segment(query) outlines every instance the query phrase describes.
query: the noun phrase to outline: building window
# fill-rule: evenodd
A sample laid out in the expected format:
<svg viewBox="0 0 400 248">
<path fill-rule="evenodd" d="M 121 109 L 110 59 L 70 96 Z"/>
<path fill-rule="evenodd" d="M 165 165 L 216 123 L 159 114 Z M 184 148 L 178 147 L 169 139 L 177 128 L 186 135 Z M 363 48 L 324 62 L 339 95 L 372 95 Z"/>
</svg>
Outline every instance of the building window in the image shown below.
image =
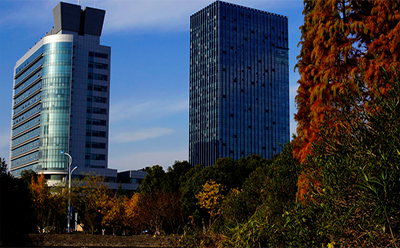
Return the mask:
<svg viewBox="0 0 400 248">
<path fill-rule="evenodd" d="M 106 126 L 106 120 L 104 120 L 92 119 L 92 123 L 93 125 Z"/>
<path fill-rule="evenodd" d="M 103 115 L 107 114 L 107 109 L 101 108 L 87 108 L 87 113 L 99 114 L 103 114 Z"/>
<path fill-rule="evenodd" d="M 103 154 L 91 154 L 91 160 L 105 160 L 105 155 Z"/>
<path fill-rule="evenodd" d="M 93 57 L 102 58 L 108 59 L 108 54 L 101 53 L 95 52 L 89 52 L 89 57 Z"/>
<path fill-rule="evenodd" d="M 90 68 L 101 69 L 108 70 L 108 64 L 101 63 L 89 61 L 88 67 Z"/>
<path fill-rule="evenodd" d="M 93 88 L 94 91 L 105 92 L 107 92 L 107 86 L 104 86 L 94 85 Z"/>
<path fill-rule="evenodd" d="M 95 74 L 89 73 L 88 75 L 88 79 L 100 80 L 104 81 L 108 81 L 108 77 L 107 75 L 99 74 Z"/>
</svg>

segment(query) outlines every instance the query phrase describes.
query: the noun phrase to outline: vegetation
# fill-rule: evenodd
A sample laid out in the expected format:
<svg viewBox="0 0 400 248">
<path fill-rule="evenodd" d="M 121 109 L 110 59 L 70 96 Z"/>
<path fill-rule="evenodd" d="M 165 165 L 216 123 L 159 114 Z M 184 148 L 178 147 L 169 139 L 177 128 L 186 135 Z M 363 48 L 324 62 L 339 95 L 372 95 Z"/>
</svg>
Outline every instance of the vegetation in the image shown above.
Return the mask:
<svg viewBox="0 0 400 248">
<path fill-rule="evenodd" d="M 36 227 L 35 217 L 31 215 L 32 207 L 29 187 L 23 180 L 14 178 L 7 170 L 7 165 L 2 157 L 0 160 L 0 198 L 1 196 L 0 205 L 0 235 L 1 241 L 5 242 L 5 240 L 10 234 L 17 233 L 25 233 L 35 231 Z"/>
<path fill-rule="evenodd" d="M 373 98 L 378 88 L 381 93 L 387 92 L 392 87 L 384 80 L 382 69 L 388 71 L 389 75 L 393 76 L 391 68 L 395 67 L 400 68 L 400 24 L 399 1 L 355 0 L 304 0 L 304 23 L 300 28 L 302 34 L 300 44 L 301 50 L 296 67 L 301 75 L 296 98 L 297 110 L 295 117 L 297 124 L 297 135 L 295 139 L 294 156 L 303 163 L 312 149 L 312 143 L 319 140 L 319 131 L 326 121 L 325 116 L 333 114 L 338 110 L 337 106 L 343 106 L 343 98 L 360 90 L 360 86 L 357 82 L 357 78 L 362 72 L 366 75 L 363 79 L 363 94 Z M 331 124 L 338 123 L 338 120 L 331 119 Z"/>
<path fill-rule="evenodd" d="M 165 171 L 161 166 L 156 165 L 148 170 L 140 191 L 128 196 L 108 190 L 102 177 L 88 176 L 73 184 L 72 204 L 78 212 L 86 231 L 93 233 L 95 214 L 98 207 L 103 209 L 103 226 L 112 232 L 139 233 L 146 230 L 152 233 L 181 235 L 180 244 L 185 247 L 326 247 L 343 246 L 380 247 L 400 247 L 400 73 L 399 69 L 400 35 L 400 5 L 394 1 L 322 0 L 312 1 L 304 0 L 305 23 L 302 27 L 302 48 L 297 67 L 301 75 L 297 97 L 298 111 L 296 118 L 299 124 L 294 141 L 286 144 L 282 152 L 268 161 L 257 155 L 252 155 L 236 161 L 230 158 L 219 158 L 213 166 L 205 167 L 177 161 Z M 23 173 L 21 179 L 15 179 L 7 172 L 4 159 L 1 164 L 1 237 L 5 232 L 30 231 L 37 225 L 41 229 L 47 226 L 53 226 L 55 231 L 62 231 L 66 221 L 65 191 L 60 187 L 48 188 L 42 176 L 30 171 Z M 6 213 L 19 213 L 11 215 L 27 225 L 21 228 Z"/>
</svg>

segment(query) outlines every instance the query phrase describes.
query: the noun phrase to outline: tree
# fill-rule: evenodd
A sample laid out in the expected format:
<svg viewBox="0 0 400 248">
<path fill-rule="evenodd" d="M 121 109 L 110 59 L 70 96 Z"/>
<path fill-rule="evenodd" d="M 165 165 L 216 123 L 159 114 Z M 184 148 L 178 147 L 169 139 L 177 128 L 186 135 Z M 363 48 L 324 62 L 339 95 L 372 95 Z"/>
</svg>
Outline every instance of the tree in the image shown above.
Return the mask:
<svg viewBox="0 0 400 248">
<path fill-rule="evenodd" d="M 104 226 L 111 228 L 114 236 L 116 230 L 121 230 L 125 227 L 124 218 L 125 220 L 124 197 L 114 197 L 108 199 L 108 203 L 107 204 L 108 208 L 103 211 L 104 215 L 103 220 Z"/>
<path fill-rule="evenodd" d="M 210 180 L 205 184 L 204 184 L 202 189 L 196 196 L 198 203 L 200 207 L 206 209 L 210 216 L 209 221 L 209 228 L 210 228 L 213 222 L 212 220 L 217 216 L 221 214 L 221 209 L 222 203 L 225 198 L 224 194 L 223 193 L 225 187 L 223 185 L 216 183 L 212 180 Z"/>
<path fill-rule="evenodd" d="M 293 157 L 293 144 L 290 142 L 284 146 L 283 151 L 275 156 L 269 161 L 256 169 L 245 181 L 240 191 L 235 191 L 228 195 L 227 200 L 224 205 L 223 214 L 224 223 L 235 226 L 238 223 L 242 223 L 246 221 L 253 215 L 260 206 L 264 204 L 269 207 L 272 213 L 281 215 L 287 206 L 294 202 L 297 189 L 297 180 L 300 173 L 300 167 L 298 162 Z"/>
<path fill-rule="evenodd" d="M 94 223 L 95 219 L 96 211 L 99 207 L 103 209 L 103 215 L 110 206 L 110 200 L 112 193 L 109 189 L 105 182 L 105 178 L 100 176 L 90 175 L 86 175 L 82 180 L 78 181 L 73 181 L 73 186 L 71 190 L 71 199 L 72 205 L 80 215 L 85 228 L 93 233 L 94 231 Z"/>
<path fill-rule="evenodd" d="M 5 246 L 16 243 L 12 234 L 17 234 L 19 238 L 21 234 L 28 233 L 36 231 L 36 222 L 31 208 L 32 204 L 32 200 L 28 186 L 20 179 L 14 178 L 7 170 L 7 165 L 4 158 L 0 158 L 0 210 L 0 243 Z"/>
<path fill-rule="evenodd" d="M 2 176 L 6 176 L 8 173 L 7 169 L 7 165 L 3 157 L 2 159 L 1 157 L 0 162 L 0 175 Z"/>
<path fill-rule="evenodd" d="M 44 230 L 42 229 L 47 226 L 48 222 L 48 214 L 50 210 L 49 208 L 50 202 L 50 191 L 44 178 L 44 174 L 40 174 L 37 178 L 36 182 L 33 176 L 32 178 L 31 185 L 31 192 L 33 197 L 34 215 L 36 216 L 40 230 Z"/>
<path fill-rule="evenodd" d="M 30 188 L 33 204 L 33 214 L 36 218 L 40 232 L 46 227 L 50 227 L 52 232 L 61 232 L 66 225 L 67 208 L 66 203 L 66 197 L 64 187 L 56 187 L 50 188 L 47 183 L 43 173 L 38 175 L 32 175 L 31 179 Z M 31 174 L 30 172 L 25 175 Z"/>
<path fill-rule="evenodd" d="M 191 214 L 192 217 L 197 221 L 202 219 L 208 217 L 207 213 L 200 208 L 195 197 L 202 189 L 203 185 L 207 183 L 207 181 L 212 180 L 217 183 L 224 185 L 226 189 L 225 193 L 232 189 L 241 188 L 247 177 L 257 168 L 269 162 L 258 155 L 249 155 L 248 157 L 242 158 L 238 161 L 235 161 L 231 158 L 219 158 L 214 165 L 204 168 L 200 165 L 195 166 L 185 174 L 184 182 L 181 184 L 182 200 L 182 206 L 183 210 Z"/>
<path fill-rule="evenodd" d="M 125 197 L 124 198 L 123 203 L 125 212 L 124 219 L 124 223 L 127 228 L 135 230 L 138 230 L 139 224 L 139 218 L 138 201 L 140 196 L 137 192 L 130 197 L 131 198 Z"/>
<path fill-rule="evenodd" d="M 400 24 L 399 3 L 395 1 L 384 1 L 338 0 L 322 1 L 304 0 L 304 23 L 301 27 L 302 34 L 300 43 L 302 47 L 296 67 L 301 75 L 296 101 L 298 111 L 295 117 L 298 123 L 295 143 L 294 156 L 302 162 L 311 151 L 312 143 L 319 139 L 318 133 L 326 115 L 330 115 L 335 111 L 341 111 L 342 97 L 338 97 L 338 93 L 350 95 L 359 90 L 369 97 L 373 97 L 376 89 L 385 94 L 392 86 L 383 80 L 381 69 L 387 69 L 400 66 Z M 356 83 L 355 78 L 365 71 L 364 81 L 362 85 Z M 337 123 L 337 120 L 331 120 L 332 123 Z"/>
<path fill-rule="evenodd" d="M 167 188 L 163 191 L 175 192 L 179 191 L 181 186 L 184 182 L 185 180 L 185 176 L 188 171 L 193 168 L 187 161 L 175 161 L 173 166 L 172 167 L 168 167 L 165 180 L 164 187 L 166 187 Z"/>
<path fill-rule="evenodd" d="M 155 165 L 150 168 L 146 170 L 146 175 L 143 181 L 142 180 L 141 192 L 145 193 L 149 193 L 162 191 L 165 187 L 164 188 L 165 180 L 165 172 L 162 167 L 158 165 Z"/>
<path fill-rule="evenodd" d="M 141 194 L 138 200 L 138 216 L 140 223 L 142 229 L 149 229 L 154 232 L 159 230 L 160 232 L 165 230 L 173 232 L 177 231 L 180 225 L 184 223 L 184 218 L 180 202 L 180 192 L 170 192 L 166 193 L 162 192 L 154 192 L 151 194 Z"/>
<path fill-rule="evenodd" d="M 321 183 L 320 189 L 314 189 L 315 208 L 322 213 L 317 217 L 321 222 L 319 229 L 338 244 L 358 246 L 395 246 L 399 238 L 400 222 L 397 217 L 400 213 L 400 148 L 400 72 L 394 69 L 391 73 L 382 70 L 383 79 L 387 85 L 391 85 L 392 89 L 384 92 L 376 90 L 372 98 L 367 97 L 360 91 L 350 95 L 343 95 L 343 101 L 348 103 L 347 111 L 336 112 L 334 116 L 325 117 L 340 119 L 339 132 L 333 133 L 328 125 L 323 127 L 320 132 L 321 139 L 313 146 L 314 158 L 307 160 L 307 167 L 314 168 L 319 168 L 318 179 Z M 337 228 L 325 228 L 329 226 Z"/>
</svg>

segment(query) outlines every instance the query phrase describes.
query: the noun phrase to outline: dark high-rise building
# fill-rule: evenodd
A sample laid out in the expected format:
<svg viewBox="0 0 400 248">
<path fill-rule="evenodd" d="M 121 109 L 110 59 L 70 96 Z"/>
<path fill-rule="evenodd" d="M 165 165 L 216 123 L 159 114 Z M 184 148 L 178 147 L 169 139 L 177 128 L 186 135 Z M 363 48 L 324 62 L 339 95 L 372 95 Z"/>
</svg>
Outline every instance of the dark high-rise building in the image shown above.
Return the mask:
<svg viewBox="0 0 400 248">
<path fill-rule="evenodd" d="M 102 175 L 107 176 L 110 80 L 110 69 L 111 47 L 100 45 L 100 38 L 102 30 L 105 11 L 88 7 L 82 10 L 81 6 L 65 3 L 60 3 L 53 9 L 54 21 L 54 27 L 42 38 L 20 59 L 16 62 L 14 73 L 11 144 L 10 170 L 13 175 L 18 177 L 23 170 L 32 169 L 40 173 L 44 173 L 50 184 L 59 182 L 67 175 L 68 159 L 61 151 L 71 154 L 73 160 L 73 166 L 80 166 L 74 174 L 97 170 L 103 170 Z M 110 172 L 116 176 L 116 170 Z"/>
<path fill-rule="evenodd" d="M 265 158 L 270 158 L 282 150 L 282 145 L 289 141 L 289 90 L 288 67 L 288 19 L 284 16 L 220 1 L 217 1 L 192 15 L 190 19 L 190 67 L 189 138 L 189 160 L 192 165 L 201 164 L 205 166 L 213 165 L 216 160 L 221 157 L 230 157 L 236 160 L 252 154 L 259 154 Z"/>
</svg>

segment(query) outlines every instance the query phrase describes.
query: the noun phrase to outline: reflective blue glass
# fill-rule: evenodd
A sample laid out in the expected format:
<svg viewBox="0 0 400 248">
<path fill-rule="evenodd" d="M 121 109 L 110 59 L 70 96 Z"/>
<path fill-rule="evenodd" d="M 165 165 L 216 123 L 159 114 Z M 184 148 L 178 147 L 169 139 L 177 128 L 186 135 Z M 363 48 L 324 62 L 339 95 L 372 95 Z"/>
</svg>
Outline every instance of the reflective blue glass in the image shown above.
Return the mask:
<svg viewBox="0 0 400 248">
<path fill-rule="evenodd" d="M 39 116 L 35 118 L 16 128 L 12 130 L 12 137 L 13 137 L 31 128 L 40 123 L 40 116 Z M 40 105 L 31 110 L 35 113 L 39 112 L 40 110 Z M 28 113 L 31 112 L 30 110 Z"/>
<path fill-rule="evenodd" d="M 30 98 L 31 95 L 37 92 L 41 89 L 42 83 L 43 82 L 39 82 L 36 84 L 28 90 L 21 95 L 17 97 L 14 101 L 14 107 L 16 107 L 20 104 L 26 100 Z"/>
<path fill-rule="evenodd" d="M 20 83 L 25 82 L 25 80 L 26 80 L 35 75 L 36 74 L 32 74 L 31 76 L 31 73 L 37 70 L 39 70 L 39 66 L 40 68 L 43 64 L 43 58 L 42 58 L 38 61 L 31 67 L 20 75 L 19 77 L 15 79 L 14 84 L 15 82 L 15 87 L 18 87 Z"/>
<path fill-rule="evenodd" d="M 25 170 L 35 170 L 35 172 L 38 168 L 38 164 L 36 163 L 33 164 L 19 169 L 17 169 L 12 171 L 11 174 L 15 177 L 19 177 L 21 176 L 21 172 Z"/>
<path fill-rule="evenodd" d="M 40 145 L 39 162 L 43 170 L 66 170 L 65 155 L 61 154 L 61 151 L 68 151 L 69 131 L 70 101 L 70 96 L 72 65 L 72 43 L 66 42 L 56 42 L 43 45 L 43 56 L 42 99 Z"/>
<path fill-rule="evenodd" d="M 28 109 L 32 106 L 36 104 L 35 103 L 39 102 L 41 98 L 41 94 L 38 94 L 34 96 L 28 101 L 27 101 L 23 104 L 13 110 L 13 116 L 14 116 Z"/>
<path fill-rule="evenodd" d="M 20 72 L 33 61 L 37 59 L 43 52 L 43 47 L 41 47 L 35 52 L 26 60 L 19 66 L 15 69 L 15 73 L 13 74 L 17 75 Z"/>
<path fill-rule="evenodd" d="M 36 149 L 39 147 L 39 140 L 35 140 L 35 141 L 29 143 L 16 149 L 11 151 L 11 156 L 16 156 L 22 154 L 31 150 Z"/>
<path fill-rule="evenodd" d="M 37 128 L 17 138 L 14 139 L 13 138 L 11 143 L 12 149 L 17 146 L 31 140 L 31 139 L 38 138 L 38 137 L 40 134 L 40 128 Z"/>
<path fill-rule="evenodd" d="M 42 70 L 41 70 L 35 74 L 26 81 L 15 89 L 14 92 L 14 97 L 18 96 L 22 91 L 32 86 L 38 82 L 39 79 L 40 81 L 42 74 Z"/>
<path fill-rule="evenodd" d="M 41 106 L 40 108 L 40 105 L 33 108 L 28 111 L 27 110 L 24 114 L 20 115 L 14 119 L 13 120 L 13 126 L 15 129 L 15 127 L 20 125 L 29 119 L 29 117 L 30 117 L 40 112 Z"/>
<path fill-rule="evenodd" d="M 266 158 L 270 158 L 276 153 L 281 151 L 281 145 L 289 141 L 289 123 L 288 50 L 288 26 L 286 17 L 258 10 L 218 1 L 191 16 L 190 23 L 190 59 L 189 120 L 189 162 L 194 165 L 201 164 L 205 166 L 213 165 L 216 160 L 221 157 L 231 157 L 235 160 L 253 154 L 259 154 Z"/>
<path fill-rule="evenodd" d="M 11 161 L 11 167 L 15 167 L 20 165 L 34 161 L 37 161 L 39 158 L 39 152 L 35 152 L 30 154 L 29 154 L 17 159 Z"/>
</svg>

